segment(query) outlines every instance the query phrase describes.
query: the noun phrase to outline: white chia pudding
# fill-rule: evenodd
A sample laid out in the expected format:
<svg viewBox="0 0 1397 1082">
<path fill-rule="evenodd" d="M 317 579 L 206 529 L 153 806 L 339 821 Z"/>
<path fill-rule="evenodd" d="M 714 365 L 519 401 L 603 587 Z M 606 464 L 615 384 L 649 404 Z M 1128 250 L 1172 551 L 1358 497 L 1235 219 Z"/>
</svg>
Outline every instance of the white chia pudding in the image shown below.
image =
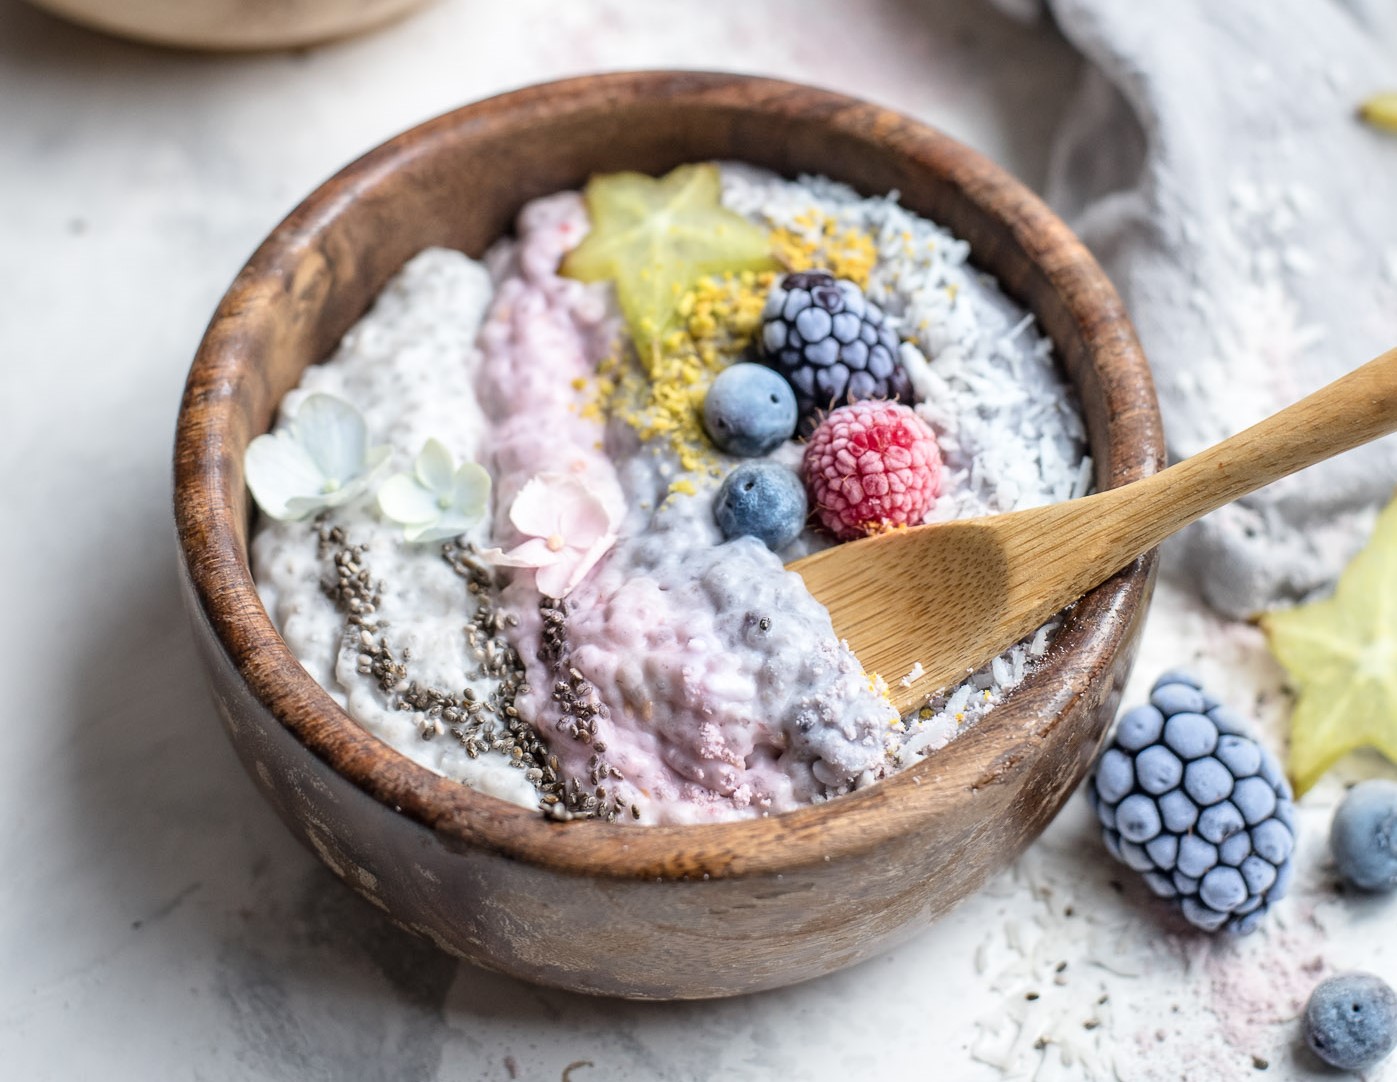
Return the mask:
<svg viewBox="0 0 1397 1082">
<path fill-rule="evenodd" d="M 769 815 L 850 792 L 934 751 L 996 704 L 1046 650 L 1050 627 L 901 719 L 886 696 L 887 684 L 916 674 L 867 674 L 786 562 L 835 542 L 804 440 L 790 432 L 764 455 L 733 456 L 717 448 L 701 424 L 706 390 L 730 365 L 759 360 L 789 379 L 800 402 L 821 398 L 799 369 L 818 342 L 784 369 L 772 345 L 800 343 L 795 327 L 841 335 L 840 324 L 792 310 L 823 303 L 809 270 L 827 270 L 864 323 L 865 357 L 890 343 L 897 371 L 867 367 L 925 430 L 935 459 L 918 477 L 935 488 L 935 502 L 852 527 L 859 532 L 1023 508 L 1084 494 L 1091 475 L 1080 415 L 1034 322 L 967 262 L 967 245 L 887 197 L 867 198 L 822 177 L 791 181 L 744 165 L 685 167 L 659 182 L 624 173 L 530 203 L 481 263 L 453 250 L 428 249 L 407 263 L 327 362 L 310 367 L 282 403 L 277 428 L 249 449 L 248 480 L 262 508 L 251 550 L 262 601 L 295 656 L 357 723 L 420 765 L 502 799 L 562 818 L 596 816 L 648 823 L 690 823 Z M 816 513 L 773 548 L 714 511 L 725 478 L 751 468 L 805 475 Z M 713 251 L 676 247 L 690 262 L 657 287 L 635 253 L 663 229 L 718 237 Z M 800 416 L 806 434 L 871 404 L 852 391 Z M 615 281 L 597 276 L 596 263 L 617 267 Z M 757 260 L 737 249 L 759 237 Z M 695 192 L 712 180 L 711 207 Z"/>
</svg>

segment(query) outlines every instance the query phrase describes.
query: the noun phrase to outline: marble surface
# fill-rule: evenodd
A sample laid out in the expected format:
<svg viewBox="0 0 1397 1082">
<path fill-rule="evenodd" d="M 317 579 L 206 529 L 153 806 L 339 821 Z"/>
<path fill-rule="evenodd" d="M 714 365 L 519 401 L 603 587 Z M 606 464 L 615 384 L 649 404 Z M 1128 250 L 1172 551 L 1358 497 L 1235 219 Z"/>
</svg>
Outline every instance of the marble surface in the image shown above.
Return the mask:
<svg viewBox="0 0 1397 1082">
<path fill-rule="evenodd" d="M 1084 802 L 1077 801 L 1012 871 L 910 944 L 854 969 L 804 986 L 736 1001 L 668 1006 L 599 1001 L 542 990 L 461 965 L 391 927 L 291 840 L 241 772 L 212 712 L 177 596 L 168 491 L 170 439 L 184 374 L 206 319 L 242 261 L 273 223 L 333 169 L 397 130 L 469 99 L 539 79 L 615 67 L 672 66 L 752 70 L 821 83 L 890 104 L 938 124 L 1038 184 L 1078 61 L 1059 39 L 1008 21 L 978 0 L 699 0 L 593 2 L 446 0 L 375 36 L 291 54 L 204 57 L 130 45 L 67 26 L 12 0 L 0 0 L 0 458 L 7 530 L 0 531 L 6 598 L 0 653 L 7 661 L 6 753 L 0 766 L 0 1056 L 6 1078 L 548 1080 L 1003 1078 L 1229 1079 L 1309 1076 L 1314 1065 L 1296 1046 L 1295 1012 L 1319 974 L 1360 964 L 1397 981 L 1397 950 L 1377 935 L 1397 909 L 1336 892 L 1323 857 L 1322 829 L 1337 781 L 1307 798 L 1298 892 L 1261 934 L 1241 943 L 1200 939 L 1168 921 L 1093 841 Z M 1131 698 L 1164 666 L 1193 662 L 1225 696 L 1257 710 L 1276 745 L 1286 700 L 1254 629 L 1212 618 L 1184 588 L 1161 583 Z"/>
</svg>

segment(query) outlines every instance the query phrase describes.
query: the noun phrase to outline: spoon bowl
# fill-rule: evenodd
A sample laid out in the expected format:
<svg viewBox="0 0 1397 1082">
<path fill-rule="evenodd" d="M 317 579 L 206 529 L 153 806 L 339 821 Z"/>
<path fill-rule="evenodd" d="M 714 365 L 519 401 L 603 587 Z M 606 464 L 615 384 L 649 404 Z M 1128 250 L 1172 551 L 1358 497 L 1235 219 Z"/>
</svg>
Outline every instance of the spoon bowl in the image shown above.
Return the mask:
<svg viewBox="0 0 1397 1082">
<path fill-rule="evenodd" d="M 1067 502 L 1005 514 L 898 530 L 829 549 L 790 564 L 830 613 L 836 632 L 848 641 L 867 671 L 883 674 L 899 712 L 913 710 L 934 691 L 967 675 L 1039 627 L 1052 615 L 1175 532 L 1226 503 L 1317 462 L 1397 430 L 1397 349 L 1393 349 L 1256 425 L 1160 473 L 1117 488 Z"/>
</svg>

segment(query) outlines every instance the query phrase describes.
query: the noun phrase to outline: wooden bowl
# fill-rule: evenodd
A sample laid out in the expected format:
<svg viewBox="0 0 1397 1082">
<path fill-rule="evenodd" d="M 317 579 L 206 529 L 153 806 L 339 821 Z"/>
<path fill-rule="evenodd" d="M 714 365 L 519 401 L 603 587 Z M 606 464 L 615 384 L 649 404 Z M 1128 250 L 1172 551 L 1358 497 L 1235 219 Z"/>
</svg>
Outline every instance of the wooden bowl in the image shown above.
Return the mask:
<svg viewBox="0 0 1397 1082">
<path fill-rule="evenodd" d="M 396 19 L 423 4 L 426 0 L 301 0 L 273 3 L 262 0 L 29 0 L 33 5 L 95 30 L 160 45 L 207 50 L 254 50 L 305 46 L 364 32 Z"/>
<path fill-rule="evenodd" d="M 786 985 L 855 963 L 918 931 L 1006 865 L 1039 834 L 1082 779 L 1114 713 L 1133 658 L 1156 568 L 1150 554 L 1088 595 L 1073 609 L 1046 660 L 983 721 L 918 765 L 849 797 L 762 820 L 676 828 L 553 822 L 428 772 L 360 729 L 298 665 L 261 606 L 247 562 L 250 509 L 243 481 L 242 455 L 306 366 L 323 359 L 402 263 L 425 245 L 453 246 L 478 257 L 532 197 L 581 185 L 593 172 L 628 169 L 657 173 L 689 160 L 745 159 L 787 175 L 818 170 L 871 194 L 899 190 L 903 203 L 969 241 L 975 262 L 1036 313 L 1084 404 L 1098 486 L 1114 486 L 1157 471 L 1165 453 L 1150 373 L 1117 295 L 1087 251 L 1035 196 L 989 161 L 919 122 L 840 95 L 776 81 L 730 75 L 658 72 L 593 76 L 525 89 L 454 111 L 390 140 L 329 180 L 277 227 L 241 272 L 215 314 L 188 376 L 175 447 L 175 505 L 187 597 L 223 719 L 248 772 L 288 825 L 342 879 L 397 922 L 470 961 L 533 981 L 593 993 L 656 999 L 714 997 Z"/>
</svg>

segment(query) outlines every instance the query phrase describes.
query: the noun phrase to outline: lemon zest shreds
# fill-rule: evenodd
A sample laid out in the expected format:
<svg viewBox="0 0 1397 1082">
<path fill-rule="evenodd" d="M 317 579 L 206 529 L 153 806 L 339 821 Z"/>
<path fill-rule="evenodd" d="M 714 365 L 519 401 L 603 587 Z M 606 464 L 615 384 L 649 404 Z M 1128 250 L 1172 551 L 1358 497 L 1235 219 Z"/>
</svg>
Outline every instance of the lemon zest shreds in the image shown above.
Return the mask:
<svg viewBox="0 0 1397 1082">
<path fill-rule="evenodd" d="M 876 672 L 865 672 L 868 688 L 871 693 L 882 698 L 891 708 L 893 705 L 889 685 L 883 677 Z"/>
<path fill-rule="evenodd" d="M 762 308 L 776 276 L 772 271 L 745 271 L 703 278 L 681 296 L 676 305 L 680 326 L 659 336 L 656 349 L 649 353 L 613 355 L 600 364 L 589 416 L 618 415 L 644 440 L 663 440 L 686 472 L 719 475 L 719 461 L 701 424 L 702 403 L 713 378 L 742 354 L 760 329 Z M 671 493 L 694 494 L 682 487 L 683 479 L 670 485 Z"/>
<path fill-rule="evenodd" d="M 867 232 L 851 227 L 841 227 L 835 219 L 812 210 L 793 218 L 791 227 L 777 227 L 772 234 L 772 246 L 777 259 L 788 269 L 794 271 L 816 269 L 826 270 L 838 278 L 848 279 L 864 289 L 877 259 L 877 247 L 874 240 Z"/>
</svg>

